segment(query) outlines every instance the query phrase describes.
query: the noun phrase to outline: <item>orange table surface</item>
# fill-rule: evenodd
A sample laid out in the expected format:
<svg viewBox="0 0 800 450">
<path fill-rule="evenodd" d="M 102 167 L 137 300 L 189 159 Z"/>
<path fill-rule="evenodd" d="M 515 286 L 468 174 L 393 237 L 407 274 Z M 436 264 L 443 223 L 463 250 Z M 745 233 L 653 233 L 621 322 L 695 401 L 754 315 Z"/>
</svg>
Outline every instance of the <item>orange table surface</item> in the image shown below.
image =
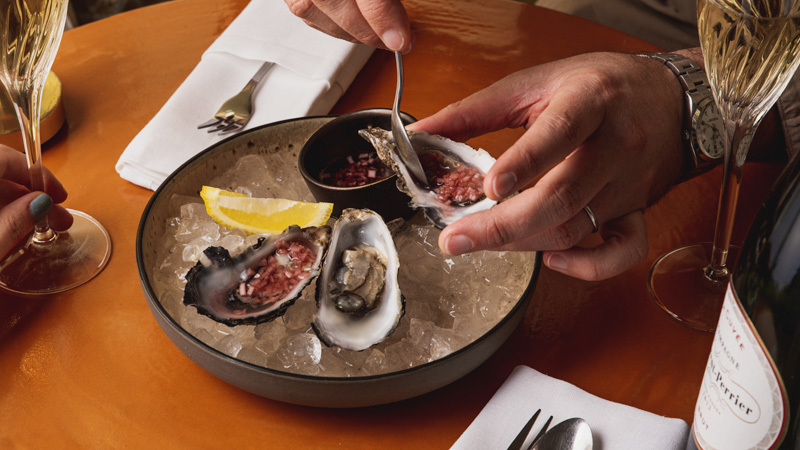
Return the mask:
<svg viewBox="0 0 800 450">
<path fill-rule="evenodd" d="M 43 158 L 71 193 L 65 205 L 91 214 L 108 228 L 115 246 L 109 264 L 97 278 L 72 291 L 39 299 L 23 299 L 0 293 L 0 448 L 393 448 L 449 448 L 517 365 L 528 365 L 606 399 L 690 422 L 712 335 L 678 325 L 658 309 L 648 295 L 645 278 L 655 257 L 676 246 L 712 238 L 721 171 L 717 169 L 678 187 L 645 213 L 651 249 L 646 261 L 621 276 L 601 282 L 580 281 L 543 269 L 524 321 L 500 350 L 480 367 L 457 382 L 429 394 L 390 405 L 348 410 L 301 407 L 262 398 L 224 383 L 194 364 L 169 341 L 150 313 L 141 290 L 134 254 L 137 223 L 152 192 L 120 179 L 113 166 L 131 139 L 142 129 L 196 65 L 202 53 L 247 4 L 246 0 L 177 0 L 128 12 L 65 32 L 53 70 L 61 77 L 67 126 L 46 146 Z M 653 46 L 613 30 L 583 20 L 522 3 L 503 0 L 407 0 L 406 4 L 417 38 L 415 49 L 405 57 L 404 111 L 423 118 L 516 70 L 583 52 L 603 50 L 634 52 L 657 50 Z M 370 107 L 391 107 L 396 73 L 392 54 L 377 50 L 331 113 L 338 114 Z M 734 240 L 740 242 L 780 166 L 773 164 L 749 164 L 746 170 Z M 498 155 L 522 134 L 520 130 L 506 130 L 474 139 L 473 143 Z"/>
</svg>

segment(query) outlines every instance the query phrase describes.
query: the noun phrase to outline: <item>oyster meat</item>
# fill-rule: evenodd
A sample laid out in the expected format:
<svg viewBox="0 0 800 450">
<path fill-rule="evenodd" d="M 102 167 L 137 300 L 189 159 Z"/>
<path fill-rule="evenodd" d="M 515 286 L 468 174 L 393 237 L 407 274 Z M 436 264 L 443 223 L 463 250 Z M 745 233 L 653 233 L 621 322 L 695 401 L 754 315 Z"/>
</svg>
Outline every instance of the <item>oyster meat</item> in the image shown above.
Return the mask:
<svg viewBox="0 0 800 450">
<path fill-rule="evenodd" d="M 203 251 L 210 264 L 198 263 L 190 269 L 186 276 L 187 282 L 184 292 L 183 304 L 197 308 L 198 312 L 229 326 L 266 322 L 281 316 L 299 296 L 304 288 L 318 275 L 325 250 L 330 239 L 331 229 L 327 226 L 303 229 L 292 225 L 279 235 L 261 239 L 252 247 L 233 258 L 224 247 L 210 247 Z"/>
<path fill-rule="evenodd" d="M 399 258 L 390 232 L 380 215 L 370 210 L 345 209 L 334 225 L 331 243 L 323 264 L 323 269 L 317 281 L 317 309 L 312 325 L 321 340 L 327 344 L 351 350 L 363 350 L 383 340 L 393 332 L 404 312 L 404 300 L 400 292 L 398 281 Z"/>
<path fill-rule="evenodd" d="M 461 218 L 473 213 L 490 208 L 497 202 L 486 197 L 483 191 L 483 181 L 486 173 L 496 160 L 486 151 L 436 135 L 432 135 L 422 132 L 409 132 L 409 138 L 419 158 L 426 175 L 429 188 L 420 184 L 402 162 L 395 145 L 391 132 L 377 127 L 371 127 L 359 131 L 360 135 L 372 143 L 379 157 L 398 174 L 397 188 L 411 196 L 411 206 L 415 208 L 423 208 L 426 216 L 436 227 L 443 228 Z"/>
</svg>

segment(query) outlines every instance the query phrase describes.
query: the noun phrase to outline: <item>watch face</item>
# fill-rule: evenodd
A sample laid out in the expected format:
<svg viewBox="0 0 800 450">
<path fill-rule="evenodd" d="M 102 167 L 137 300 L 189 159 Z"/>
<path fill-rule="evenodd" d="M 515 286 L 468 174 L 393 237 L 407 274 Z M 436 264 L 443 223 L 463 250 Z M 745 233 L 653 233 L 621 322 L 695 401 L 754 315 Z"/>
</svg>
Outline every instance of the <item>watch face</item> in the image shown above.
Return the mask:
<svg viewBox="0 0 800 450">
<path fill-rule="evenodd" d="M 724 153 L 723 124 L 722 119 L 713 100 L 703 103 L 699 109 L 694 121 L 693 126 L 696 136 L 696 141 L 700 150 L 709 159 L 717 159 L 722 157 Z"/>
</svg>

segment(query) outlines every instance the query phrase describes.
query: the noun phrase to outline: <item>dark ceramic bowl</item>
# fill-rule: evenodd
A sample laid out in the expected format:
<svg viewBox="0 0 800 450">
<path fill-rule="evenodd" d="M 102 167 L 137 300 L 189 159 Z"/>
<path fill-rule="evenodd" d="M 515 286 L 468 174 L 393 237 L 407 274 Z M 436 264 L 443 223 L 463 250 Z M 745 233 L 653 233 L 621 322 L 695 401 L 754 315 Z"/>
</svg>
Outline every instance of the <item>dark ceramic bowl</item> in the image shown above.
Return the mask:
<svg viewBox="0 0 800 450">
<path fill-rule="evenodd" d="M 350 208 L 362 209 L 367 208 L 377 212 L 387 221 L 397 218 L 409 219 L 417 212 L 409 206 L 410 198 L 396 188 L 397 175 L 393 174 L 388 177 L 366 185 L 353 187 L 336 187 L 323 182 L 320 175 L 333 164 L 350 156 L 356 158 L 360 154 L 374 152 L 372 145 L 358 134 L 358 130 L 373 126 L 387 129 L 391 129 L 391 109 L 366 109 L 342 115 L 325 124 L 310 137 L 299 153 L 298 166 L 300 173 L 317 201 L 333 203 L 334 207 L 332 215 L 337 218 L 343 209 Z M 401 112 L 401 118 L 405 124 L 416 122 L 416 118 Z"/>
<path fill-rule="evenodd" d="M 332 117 L 313 117 L 275 123 L 256 128 L 225 140 L 201 152 L 170 175 L 156 191 L 143 212 L 137 233 L 136 252 L 138 270 L 147 303 L 158 324 L 171 341 L 188 357 L 202 368 L 225 382 L 263 397 L 295 404 L 322 407 L 358 407 L 390 403 L 421 395 L 452 383 L 477 367 L 493 354 L 507 339 L 520 322 L 531 299 L 541 265 L 541 254 L 531 254 L 526 260 L 530 268 L 523 277 L 519 297 L 506 315 L 473 342 L 439 359 L 409 368 L 379 375 L 344 377 L 303 375 L 256 365 L 228 355 L 212 347 L 182 327 L 166 306 L 183 297 L 183 290 L 176 282 L 166 289 L 158 282 L 157 275 L 161 262 L 159 254 L 169 233 L 175 233 L 170 224 L 176 213 L 176 199 L 191 198 L 193 202 L 203 203 L 198 193 L 203 185 L 234 167 L 241 157 L 249 155 L 281 155 L 296 161 L 297 152 L 311 135 L 327 123 L 332 122 Z"/>
</svg>

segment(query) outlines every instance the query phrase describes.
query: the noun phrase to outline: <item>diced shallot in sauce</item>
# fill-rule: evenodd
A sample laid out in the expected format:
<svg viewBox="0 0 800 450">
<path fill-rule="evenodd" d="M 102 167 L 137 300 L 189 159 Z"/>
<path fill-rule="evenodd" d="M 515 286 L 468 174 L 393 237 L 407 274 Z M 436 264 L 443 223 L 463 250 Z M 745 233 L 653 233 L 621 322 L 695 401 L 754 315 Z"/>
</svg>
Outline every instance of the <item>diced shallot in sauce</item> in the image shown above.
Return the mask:
<svg viewBox="0 0 800 450">
<path fill-rule="evenodd" d="M 462 205 L 474 203 L 484 198 L 483 184 L 485 175 L 477 169 L 454 161 L 448 163 L 440 152 L 425 152 L 420 159 L 433 190 L 437 195 L 437 200 L 447 205 Z"/>
<path fill-rule="evenodd" d="M 248 298 L 250 304 L 263 304 L 276 302 L 297 286 L 300 281 L 308 278 L 310 269 L 316 258 L 314 252 L 302 243 L 293 241 L 277 241 L 275 253 L 281 257 L 272 254 L 261 259 L 255 270 L 250 269 L 246 271 L 247 279 L 241 282 L 238 289 L 238 295 Z"/>
<path fill-rule="evenodd" d="M 320 180 L 326 184 L 337 187 L 352 187 L 370 184 L 390 176 L 392 172 L 378 157 L 376 152 L 357 154 L 357 159 L 352 156 L 348 156 L 342 160 L 332 163 L 320 176 Z"/>
</svg>

